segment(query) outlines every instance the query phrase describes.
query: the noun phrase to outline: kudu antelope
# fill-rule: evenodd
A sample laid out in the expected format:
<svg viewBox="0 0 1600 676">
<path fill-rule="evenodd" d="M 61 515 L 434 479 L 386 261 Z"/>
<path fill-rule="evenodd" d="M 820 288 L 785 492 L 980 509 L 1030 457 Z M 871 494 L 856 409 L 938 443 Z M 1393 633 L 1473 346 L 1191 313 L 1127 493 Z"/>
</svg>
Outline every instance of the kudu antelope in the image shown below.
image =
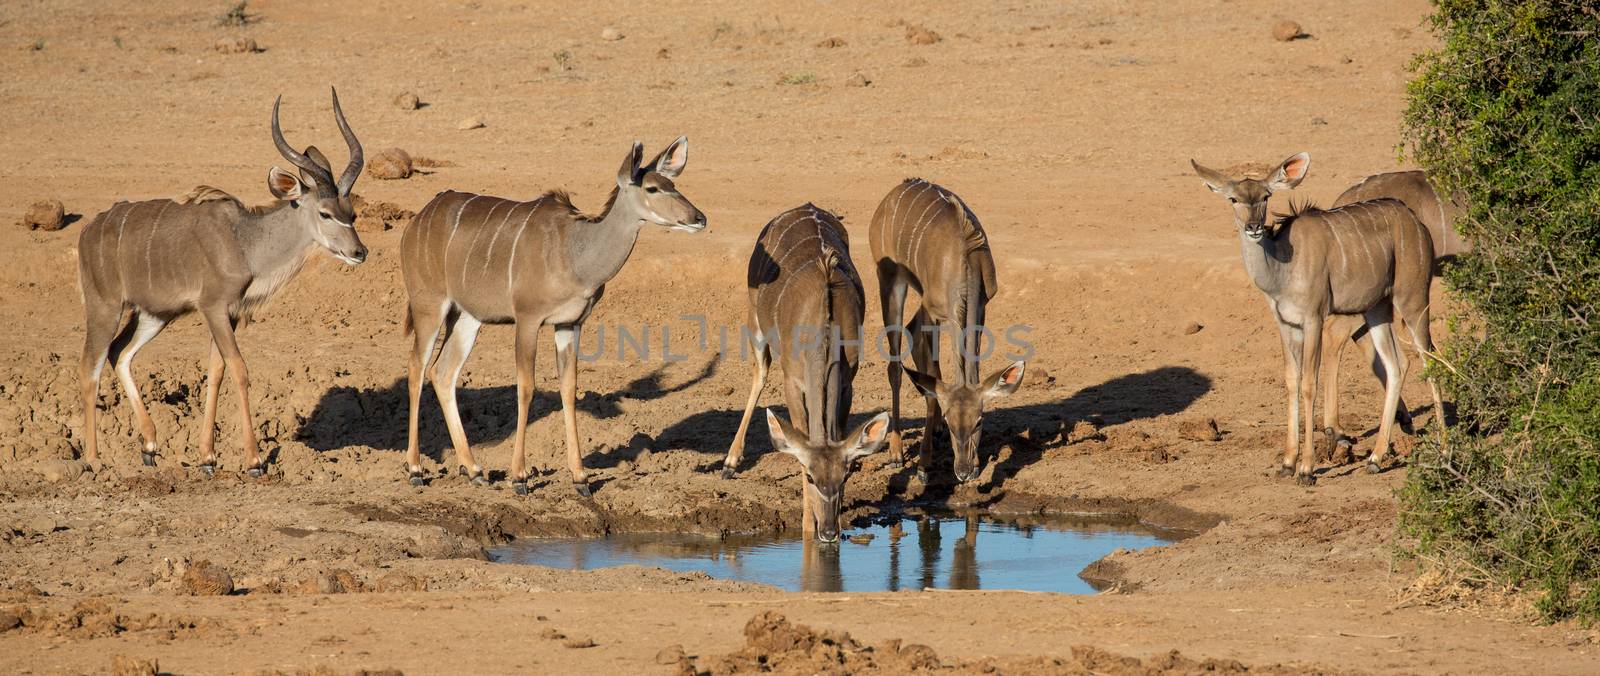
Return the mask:
<svg viewBox="0 0 1600 676">
<path fill-rule="evenodd" d="M 1452 226 L 1464 209 L 1462 198 L 1458 195 L 1449 200 L 1441 200 L 1424 171 L 1412 170 L 1372 175 L 1343 192 L 1332 205 L 1336 208 L 1359 202 L 1385 198 L 1397 199 L 1405 203 L 1427 228 L 1433 243 L 1436 264 L 1446 262 L 1469 250 L 1470 246 Z M 1354 443 L 1343 431 L 1339 422 L 1338 371 L 1344 349 L 1349 342 L 1361 342 L 1366 358 L 1381 385 L 1386 384 L 1382 363 L 1365 336 L 1365 323 L 1360 315 L 1332 315 L 1328 318 L 1324 347 L 1324 360 L 1328 363 L 1324 385 L 1323 432 L 1332 443 L 1347 447 Z M 1409 431 L 1413 423 L 1402 395 L 1397 405 L 1396 422 Z M 1439 421 L 1443 423 L 1443 411 L 1435 413 Z"/>
<path fill-rule="evenodd" d="M 849 255 L 847 232 L 836 216 L 809 203 L 778 215 L 761 230 L 747 272 L 748 298 L 747 320 L 754 352 L 753 382 L 741 422 L 724 464 L 723 478 L 732 478 L 742 459 L 746 433 L 776 351 L 782 371 L 788 421 L 767 409 L 767 425 L 775 449 L 795 457 L 802 465 L 802 526 L 804 534 L 823 542 L 837 542 L 844 486 L 857 461 L 881 448 L 890 423 L 884 413 L 846 432 L 853 394 L 852 384 L 858 368 L 865 308 L 863 286 Z"/>
<path fill-rule="evenodd" d="M 143 464 L 153 465 L 157 447 L 154 427 L 131 373 L 131 362 L 140 349 L 176 318 L 191 311 L 198 311 L 212 336 L 204 404 L 201 466 L 209 475 L 216 465 L 214 438 L 219 381 L 225 371 L 232 375 L 238 398 L 246 468 L 255 476 L 263 469 L 251 414 L 246 367 L 235 339 L 235 332 L 298 272 L 312 251 L 320 247 L 351 266 L 361 263 L 368 253 L 354 230 L 350 190 L 362 170 L 363 152 L 333 93 L 333 114 L 351 155 L 344 173 L 335 181 L 327 160 L 314 146 L 298 153 L 284 140 L 279 123 L 279 102 L 274 103 L 271 121 L 272 138 L 280 154 L 299 169 L 299 176 L 274 166 L 268 173 L 268 187 L 277 201 L 264 207 L 247 208 L 226 192 L 202 186 L 183 201 L 161 200 L 117 204 L 85 226 L 79 241 L 79 273 L 86 315 L 86 338 L 80 366 L 85 422 L 84 455 L 89 462 L 97 461 L 97 389 L 101 369 L 111 362 L 137 419 L 143 441 Z"/>
<path fill-rule="evenodd" d="M 1429 323 L 1429 290 L 1434 251 L 1427 229 L 1404 203 L 1392 198 L 1361 202 L 1329 210 L 1292 205 L 1289 214 L 1279 216 L 1273 229 L 1267 224 L 1269 198 L 1275 191 L 1296 187 L 1309 171 L 1309 154 L 1301 153 L 1284 160 L 1265 179 L 1235 178 L 1190 162 L 1207 187 L 1230 201 L 1247 274 L 1265 295 L 1276 319 L 1285 353 L 1285 374 L 1289 400 L 1287 441 L 1280 476 L 1295 475 L 1301 484 L 1314 484 L 1313 402 L 1321 352 L 1320 343 L 1326 318 L 1335 314 L 1361 314 L 1387 376 L 1383 415 L 1367 469 L 1378 472 L 1388 451 L 1406 361 L 1392 333 L 1392 318 L 1398 312 L 1424 359 L 1433 351 Z M 1429 380 L 1436 407 L 1442 410 L 1438 388 Z M 1302 409 L 1305 416 L 1304 435 L 1300 435 Z"/>
<path fill-rule="evenodd" d="M 888 377 L 891 391 L 890 446 L 896 463 L 905 461 L 900 428 L 900 373 L 903 369 L 926 400 L 928 413 L 919 458 L 918 478 L 926 484 L 932 461 L 933 439 L 941 419 L 948 430 L 954 455 L 953 471 L 958 481 L 965 482 L 978 476 L 978 457 L 983 409 L 987 403 L 1017 390 L 1026 364 L 1020 360 L 980 380 L 979 365 L 986 304 L 997 291 L 994 263 L 985 231 L 967 205 L 952 192 L 924 180 L 911 178 L 892 189 L 878 205 L 870 225 L 869 242 L 877 268 L 881 305 L 889 350 Z M 939 347 L 941 334 L 952 337 L 956 381 L 948 384 L 940 378 Z M 916 289 L 921 305 L 909 326 L 902 322 L 907 289 Z M 911 334 L 913 368 L 905 367 L 901 341 L 904 333 Z"/>
<path fill-rule="evenodd" d="M 646 223 L 693 233 L 706 228 L 705 217 L 672 183 L 687 164 L 687 140 L 681 136 L 648 164 L 641 165 L 643 146 L 636 141 L 617 173 L 613 191 L 598 217 L 581 215 L 563 192 L 551 192 L 529 202 L 451 191 L 439 194 L 419 212 L 401 237 L 401 265 L 409 300 L 405 326 L 413 340 L 409 360 L 409 419 L 407 465 L 412 484 L 422 484 L 418 430 L 418 412 L 425 365 L 430 370 L 461 472 L 481 484 L 488 479 L 474 458 L 460 420 L 455 396 L 456 384 L 482 324 L 514 324 L 518 414 L 509 479 L 518 494 L 527 494 L 525 436 L 529 406 L 533 397 L 536 343 L 541 326 L 553 326 L 567 444 L 567 459 L 576 491 L 587 497 L 590 493 L 582 463 L 576 427 L 576 365 L 581 326 L 602 296 L 605 284 L 621 270 Z M 445 337 L 435 356 L 434 344 L 442 329 Z"/>
</svg>

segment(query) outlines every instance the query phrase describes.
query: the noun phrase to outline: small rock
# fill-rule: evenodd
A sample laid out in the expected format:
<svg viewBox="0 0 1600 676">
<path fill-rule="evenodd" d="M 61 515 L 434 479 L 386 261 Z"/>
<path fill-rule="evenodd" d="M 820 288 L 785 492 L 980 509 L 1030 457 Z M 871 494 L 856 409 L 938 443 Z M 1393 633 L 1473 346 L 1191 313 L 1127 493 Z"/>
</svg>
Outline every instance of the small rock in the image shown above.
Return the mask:
<svg viewBox="0 0 1600 676">
<path fill-rule="evenodd" d="M 409 92 L 405 92 L 398 95 L 394 98 L 393 103 L 396 107 L 402 110 L 409 111 L 418 109 L 421 105 L 420 99 L 415 93 Z"/>
<path fill-rule="evenodd" d="M 22 626 L 22 620 L 19 614 L 10 609 L 0 608 L 0 634 Z"/>
<path fill-rule="evenodd" d="M 156 676 L 160 671 L 157 659 L 140 659 L 118 654 L 112 658 L 112 673 L 116 676 Z"/>
<path fill-rule="evenodd" d="M 1183 331 L 1184 335 L 1193 335 L 1201 331 L 1205 327 L 1197 322 L 1190 322 L 1184 327 Z"/>
<path fill-rule="evenodd" d="M 1056 381 L 1056 377 L 1043 367 L 1034 367 L 1027 372 L 1033 381 L 1044 384 L 1052 384 Z"/>
<path fill-rule="evenodd" d="M 198 596 L 228 595 L 234 591 L 234 583 L 227 570 L 206 560 L 201 560 L 190 565 L 183 575 L 180 584 L 180 589 L 186 594 Z"/>
<path fill-rule="evenodd" d="M 1313 117 L 1310 122 L 1313 126 L 1325 126 L 1329 123 L 1325 118 L 1318 116 L 1320 117 Z"/>
<path fill-rule="evenodd" d="M 614 27 L 605 27 L 601 33 L 601 39 L 608 41 L 619 41 L 625 37 L 623 33 L 618 29 Z"/>
<path fill-rule="evenodd" d="M 390 180 L 407 179 L 412 174 L 413 168 L 412 158 L 401 148 L 389 148 L 380 151 L 367 161 L 366 173 L 375 179 Z"/>
<path fill-rule="evenodd" d="M 818 48 L 823 48 L 827 49 L 843 47 L 847 44 L 844 39 L 837 37 L 830 37 L 818 42 L 815 46 Z"/>
<path fill-rule="evenodd" d="M 1179 422 L 1177 430 L 1181 438 L 1194 441 L 1209 442 L 1221 441 L 1222 437 L 1218 426 L 1214 419 L 1188 419 Z"/>
<path fill-rule="evenodd" d="M 482 128 L 486 126 L 485 122 L 480 117 L 475 116 L 462 119 L 458 124 L 458 130 L 469 130 Z"/>
<path fill-rule="evenodd" d="M 40 516 L 29 520 L 23 527 L 23 532 L 35 534 L 46 535 L 66 528 L 59 521 L 52 517 L 48 516 Z"/>
<path fill-rule="evenodd" d="M 62 229 L 65 225 L 64 207 L 59 200 L 49 199 L 34 202 L 26 212 L 22 224 L 31 230 L 39 230 L 54 231 Z"/>
<path fill-rule="evenodd" d="M 1282 42 L 1292 41 L 1305 36 L 1301 25 L 1294 21 L 1288 20 L 1280 20 L 1275 23 L 1272 28 L 1272 35 L 1275 40 Z"/>
<path fill-rule="evenodd" d="M 872 81 L 869 76 L 862 72 L 858 71 L 845 80 L 845 85 L 855 87 L 867 87 L 871 85 Z"/>
<path fill-rule="evenodd" d="M 86 463 L 78 460 L 54 460 L 43 463 L 38 467 L 38 471 L 47 482 L 54 483 L 61 483 L 75 480 L 89 469 Z"/>
<path fill-rule="evenodd" d="M 926 27 L 919 24 L 907 24 L 904 38 L 910 43 L 916 45 L 929 45 L 937 43 L 942 40 L 942 36 L 936 32 Z"/>
<path fill-rule="evenodd" d="M 1084 420 L 1080 420 L 1075 422 L 1066 436 L 1067 443 L 1076 443 L 1092 439 L 1104 438 L 1096 426 L 1091 422 Z"/>
<path fill-rule="evenodd" d="M 377 592 L 427 591 L 427 582 L 426 578 L 415 576 L 399 571 L 391 571 L 380 578 L 377 582 Z"/>
<path fill-rule="evenodd" d="M 214 49 L 218 52 L 227 54 L 232 53 L 252 53 L 260 51 L 259 47 L 253 38 L 245 37 L 226 37 L 218 40 L 214 45 Z"/>
<path fill-rule="evenodd" d="M 545 639 L 550 640 L 561 640 L 566 638 L 565 634 L 552 627 L 547 627 L 541 631 L 540 636 Z"/>
<path fill-rule="evenodd" d="M 661 649 L 655 656 L 654 660 L 657 665 L 675 665 L 686 657 L 683 647 L 679 644 L 674 644 Z"/>
<path fill-rule="evenodd" d="M 922 67 L 927 65 L 928 63 L 926 59 L 920 56 L 916 56 L 909 59 L 903 63 L 903 67 Z"/>
<path fill-rule="evenodd" d="M 571 649 L 582 649 L 596 647 L 597 644 L 590 638 L 583 638 L 567 640 L 563 643 L 563 647 Z"/>
</svg>

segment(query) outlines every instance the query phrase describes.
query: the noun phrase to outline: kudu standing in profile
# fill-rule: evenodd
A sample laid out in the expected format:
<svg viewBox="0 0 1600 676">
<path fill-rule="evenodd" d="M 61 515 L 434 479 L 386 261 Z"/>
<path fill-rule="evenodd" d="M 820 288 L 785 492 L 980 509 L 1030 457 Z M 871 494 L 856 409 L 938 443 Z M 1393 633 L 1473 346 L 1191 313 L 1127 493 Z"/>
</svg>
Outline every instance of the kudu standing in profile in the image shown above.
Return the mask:
<svg viewBox="0 0 1600 676">
<path fill-rule="evenodd" d="M 1470 245 L 1453 229 L 1454 222 L 1465 209 L 1460 195 L 1448 200 L 1441 200 L 1424 171 L 1413 170 L 1372 175 L 1348 189 L 1338 197 L 1332 207 L 1337 208 L 1359 202 L 1387 198 L 1397 199 L 1405 203 L 1428 229 L 1433 244 L 1436 264 L 1447 262 L 1470 249 Z M 1339 422 L 1338 371 L 1344 349 L 1349 342 L 1360 342 L 1373 371 L 1382 386 L 1387 386 L 1382 364 L 1366 335 L 1364 319 L 1358 315 L 1332 315 L 1328 318 L 1323 357 L 1328 364 L 1324 389 L 1323 430 L 1331 443 L 1348 448 L 1354 442 L 1343 431 Z M 1397 405 L 1396 421 L 1408 432 L 1413 422 L 1402 395 Z M 1443 411 L 1438 411 L 1438 420 L 1443 424 Z"/>
<path fill-rule="evenodd" d="M 219 382 L 225 370 L 232 375 L 238 396 L 246 467 L 254 477 L 262 471 L 248 393 L 249 377 L 234 332 L 300 270 L 311 251 L 320 247 L 351 266 L 361 263 L 368 253 L 354 230 L 350 190 L 362 170 L 363 152 L 333 93 L 333 115 L 350 151 L 350 162 L 337 182 L 325 157 L 314 146 L 298 153 L 284 140 L 278 120 L 279 102 L 273 106 L 271 132 L 278 151 L 299 169 L 299 176 L 274 166 L 268 173 L 268 186 L 277 201 L 264 207 L 247 208 L 229 194 L 202 185 L 181 202 L 162 200 L 117 204 L 85 226 L 79 241 L 79 277 L 86 315 L 86 340 L 80 366 L 85 422 L 84 457 L 97 462 L 97 390 L 101 369 L 111 362 L 137 419 L 144 445 L 143 464 L 153 465 L 156 452 L 155 429 L 131 373 L 131 362 L 140 349 L 177 317 L 198 310 L 212 337 L 204 405 L 201 467 L 210 475 L 215 466 L 214 436 Z"/>
<path fill-rule="evenodd" d="M 541 326 L 553 326 L 570 471 L 577 491 L 586 497 L 590 493 L 582 463 L 576 427 L 576 367 L 581 325 L 603 295 L 604 285 L 622 269 L 646 223 L 691 233 L 705 229 L 705 217 L 672 183 L 687 164 L 687 140 L 681 136 L 649 163 L 641 165 L 643 146 L 636 141 L 616 174 L 615 187 L 598 217 L 581 215 L 563 192 L 551 192 L 529 202 L 451 191 L 439 194 L 418 213 L 401 238 L 401 264 L 409 299 L 405 327 L 413 341 L 409 361 L 409 420 L 407 466 L 412 484 L 422 484 L 418 430 L 418 412 L 425 365 L 430 371 L 461 470 L 479 484 L 488 479 L 473 457 L 456 405 L 455 386 L 482 324 L 514 324 L 517 383 L 517 423 L 509 480 L 517 494 L 527 494 L 525 436 L 529 406 L 533 397 L 536 344 Z M 434 344 L 442 329 L 446 338 L 435 356 Z"/>
<path fill-rule="evenodd" d="M 956 194 L 927 181 L 911 177 L 892 189 L 875 209 L 868 241 L 877 267 L 882 311 L 889 351 L 888 375 L 891 392 L 891 426 L 889 439 L 895 462 L 905 461 L 900 428 L 900 376 L 903 368 L 926 399 L 928 414 L 920 452 L 919 479 L 926 484 L 932 461 L 933 440 L 941 419 L 947 427 L 954 453 L 953 474 L 962 483 L 978 476 L 978 456 L 983 408 L 987 403 L 1017 390 L 1026 364 L 1020 360 L 980 380 L 979 365 L 986 304 L 998 290 L 988 237 L 974 214 Z M 941 334 L 951 336 L 957 375 L 954 383 L 942 382 L 938 357 Z M 921 306 L 908 327 L 902 320 L 908 287 L 919 293 Z M 902 333 L 911 333 L 914 368 L 905 368 L 901 344 Z"/>
<path fill-rule="evenodd" d="M 1309 172 L 1309 154 L 1299 153 L 1279 164 L 1265 179 L 1235 178 L 1190 162 L 1209 189 L 1225 197 L 1232 206 L 1246 271 L 1272 307 L 1284 348 L 1289 402 L 1287 441 L 1280 476 L 1294 474 L 1302 485 L 1314 484 L 1313 408 L 1325 318 L 1334 314 L 1362 314 L 1387 376 L 1384 409 L 1367 469 L 1378 472 L 1388 451 L 1406 363 L 1390 328 L 1396 312 L 1402 318 L 1424 360 L 1433 352 L 1429 322 L 1429 291 L 1434 257 L 1433 244 L 1426 228 L 1405 204 L 1393 198 L 1362 202 L 1324 211 L 1310 206 L 1294 206 L 1276 221 L 1276 229 L 1267 226 L 1268 201 L 1274 191 L 1296 187 Z M 1443 411 L 1437 386 L 1428 380 L 1437 409 Z M 1300 436 L 1302 408 L 1305 415 L 1304 436 Z"/>
<path fill-rule="evenodd" d="M 747 319 L 754 355 L 753 382 L 741 422 L 724 464 L 723 478 L 732 478 L 742 459 L 745 437 L 776 350 L 782 370 L 788 421 L 766 410 L 768 429 L 775 449 L 795 457 L 803 468 L 803 533 L 822 542 L 836 542 L 845 484 L 857 461 L 881 448 L 890 425 L 884 413 L 846 432 L 853 395 L 853 381 L 858 368 L 865 308 L 863 285 L 849 255 L 847 232 L 836 216 L 809 203 L 779 214 L 761 231 L 747 271 L 749 301 Z"/>
</svg>

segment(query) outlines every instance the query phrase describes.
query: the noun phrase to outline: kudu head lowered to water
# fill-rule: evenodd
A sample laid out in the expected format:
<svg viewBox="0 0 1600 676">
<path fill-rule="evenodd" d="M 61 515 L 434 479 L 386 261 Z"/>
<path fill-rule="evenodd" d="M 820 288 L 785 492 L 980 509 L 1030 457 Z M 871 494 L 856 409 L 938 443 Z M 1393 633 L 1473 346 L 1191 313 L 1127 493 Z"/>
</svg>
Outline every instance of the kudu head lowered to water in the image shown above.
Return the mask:
<svg viewBox="0 0 1600 676">
<path fill-rule="evenodd" d="M 766 412 L 768 428 L 775 449 L 795 457 L 802 465 L 805 487 L 803 498 L 815 520 L 817 540 L 826 543 L 837 542 L 839 535 L 839 519 L 846 482 L 859 460 L 879 450 L 886 440 L 889 427 L 889 413 L 881 413 L 853 429 L 839 441 L 811 440 L 803 430 L 796 429 L 768 408 Z"/>
<path fill-rule="evenodd" d="M 1018 361 L 990 375 L 974 386 L 961 382 L 945 382 L 939 378 L 908 367 L 904 369 L 919 391 L 937 401 L 942 419 L 948 431 L 953 452 L 953 472 L 957 481 L 964 482 L 976 479 L 979 469 L 978 452 L 981 440 L 983 410 L 988 403 L 1014 393 L 1021 383 L 1026 362 Z"/>
</svg>

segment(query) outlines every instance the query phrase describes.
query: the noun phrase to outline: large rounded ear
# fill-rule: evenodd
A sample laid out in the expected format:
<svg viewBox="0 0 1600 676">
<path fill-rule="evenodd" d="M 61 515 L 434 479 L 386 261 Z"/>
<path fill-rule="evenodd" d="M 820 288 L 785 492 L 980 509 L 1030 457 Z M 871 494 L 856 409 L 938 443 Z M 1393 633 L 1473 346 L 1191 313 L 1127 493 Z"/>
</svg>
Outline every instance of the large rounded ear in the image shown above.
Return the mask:
<svg viewBox="0 0 1600 676">
<path fill-rule="evenodd" d="M 1310 158 L 1308 152 L 1301 152 L 1286 159 L 1269 175 L 1268 184 L 1273 191 L 1297 187 L 1308 173 Z"/>
<path fill-rule="evenodd" d="M 804 465 L 808 462 L 807 454 L 802 452 L 803 446 L 806 442 L 805 434 L 795 429 L 769 408 L 765 410 L 769 434 L 775 450 L 794 456 Z"/>
<path fill-rule="evenodd" d="M 293 174 L 276 166 L 270 168 L 268 178 L 269 190 L 276 199 L 297 199 L 305 192 L 305 187 L 300 178 Z"/>
<path fill-rule="evenodd" d="M 681 136 L 670 144 L 652 161 L 650 166 L 653 170 L 669 179 L 675 179 L 687 165 L 687 141 L 686 136 Z"/>
<path fill-rule="evenodd" d="M 1191 159 L 1191 164 L 1196 174 L 1200 176 L 1207 187 L 1214 192 L 1222 193 L 1232 181 L 1227 175 L 1212 169 L 1200 165 L 1195 161 Z"/>
<path fill-rule="evenodd" d="M 855 429 L 846 439 L 850 440 L 850 444 L 844 451 L 845 461 L 853 461 L 871 454 L 879 450 L 886 440 L 889 429 L 889 415 L 886 411 L 874 417 Z"/>
<path fill-rule="evenodd" d="M 631 150 L 624 160 L 616 176 L 617 186 L 622 187 L 633 185 L 637 185 L 637 177 L 643 151 L 642 143 L 634 141 Z"/>
<path fill-rule="evenodd" d="M 1007 396 L 1015 392 L 1019 387 L 1023 377 L 1026 363 L 1022 361 L 1016 361 L 1004 369 L 988 377 L 984 382 L 983 395 L 985 401 Z"/>
</svg>

